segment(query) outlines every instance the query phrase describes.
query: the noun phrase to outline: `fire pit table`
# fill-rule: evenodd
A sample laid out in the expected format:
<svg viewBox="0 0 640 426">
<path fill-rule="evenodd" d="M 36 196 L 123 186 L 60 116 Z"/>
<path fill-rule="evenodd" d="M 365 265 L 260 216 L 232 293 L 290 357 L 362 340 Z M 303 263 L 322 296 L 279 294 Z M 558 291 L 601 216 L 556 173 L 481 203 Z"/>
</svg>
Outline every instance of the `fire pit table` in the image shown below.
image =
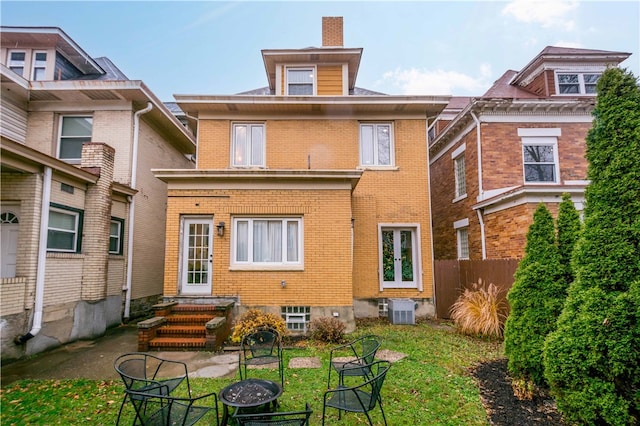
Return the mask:
<svg viewBox="0 0 640 426">
<path fill-rule="evenodd" d="M 231 384 L 222 389 L 219 394 L 219 398 L 223 405 L 223 409 L 222 426 L 228 425 L 229 415 L 229 407 L 235 407 L 236 412 L 241 409 L 257 407 L 273 403 L 274 410 L 277 405 L 277 399 L 283 392 L 282 387 L 277 383 L 268 380 L 258 379 L 246 379 Z"/>
</svg>

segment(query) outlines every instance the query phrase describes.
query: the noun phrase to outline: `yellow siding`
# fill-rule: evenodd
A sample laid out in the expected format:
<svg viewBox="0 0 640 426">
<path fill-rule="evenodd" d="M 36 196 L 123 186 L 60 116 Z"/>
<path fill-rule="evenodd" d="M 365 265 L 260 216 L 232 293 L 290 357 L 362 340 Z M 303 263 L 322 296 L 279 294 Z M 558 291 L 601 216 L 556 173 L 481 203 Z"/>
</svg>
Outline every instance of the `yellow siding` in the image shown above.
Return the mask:
<svg viewBox="0 0 640 426">
<path fill-rule="evenodd" d="M 317 95 L 331 95 L 336 96 L 347 95 L 343 93 L 343 86 L 342 77 L 343 79 L 342 65 L 333 65 L 329 66 L 317 66 Z"/>
</svg>

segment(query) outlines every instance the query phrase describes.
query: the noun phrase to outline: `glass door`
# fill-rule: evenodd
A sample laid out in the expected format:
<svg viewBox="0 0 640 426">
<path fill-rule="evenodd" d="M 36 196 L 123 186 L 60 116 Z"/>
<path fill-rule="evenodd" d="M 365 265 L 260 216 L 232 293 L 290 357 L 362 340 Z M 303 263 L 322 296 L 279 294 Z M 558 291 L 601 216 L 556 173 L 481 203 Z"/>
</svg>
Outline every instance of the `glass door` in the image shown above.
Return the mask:
<svg viewBox="0 0 640 426">
<path fill-rule="evenodd" d="M 415 232 L 413 229 L 401 228 L 381 228 L 381 279 L 383 288 L 414 288 L 417 286 L 416 267 L 416 251 L 414 247 L 416 243 Z"/>
<path fill-rule="evenodd" d="M 183 231 L 181 281 L 181 294 L 211 295 L 213 255 L 212 249 L 213 239 L 213 218 L 185 218 L 183 224 Z"/>
</svg>

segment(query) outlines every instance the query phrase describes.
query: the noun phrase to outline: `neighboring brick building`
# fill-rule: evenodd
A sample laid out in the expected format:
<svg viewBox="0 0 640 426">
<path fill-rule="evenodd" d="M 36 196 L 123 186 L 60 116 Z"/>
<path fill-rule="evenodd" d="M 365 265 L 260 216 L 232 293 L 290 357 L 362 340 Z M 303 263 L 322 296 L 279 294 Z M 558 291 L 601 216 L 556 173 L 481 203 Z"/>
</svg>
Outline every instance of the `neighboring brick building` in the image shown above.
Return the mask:
<svg viewBox="0 0 640 426">
<path fill-rule="evenodd" d="M 498 259 L 522 257 L 533 213 L 539 202 L 545 202 L 554 215 L 563 193 L 569 193 L 578 210 L 582 210 L 586 180 L 585 138 L 592 122 L 591 114 L 595 103 L 595 85 L 600 74 L 609 66 L 616 66 L 631 55 L 627 53 L 571 48 L 547 47 L 519 72 L 507 71 L 483 96 L 476 98 L 453 98 L 447 108 L 430 127 L 430 165 L 435 259 Z"/>
<path fill-rule="evenodd" d="M 322 48 L 262 50 L 269 87 L 229 96 L 176 96 L 177 103 L 188 116 L 198 118 L 197 170 L 154 170 L 157 177 L 169 185 L 166 237 L 165 299 L 198 298 L 229 298 L 235 300 L 240 311 L 257 306 L 284 316 L 292 330 L 302 330 L 313 317 L 336 316 L 353 328 L 355 316 L 377 316 L 388 298 L 413 298 L 418 304 L 418 313 L 433 313 L 433 273 L 426 129 L 427 118 L 440 114 L 450 97 L 416 96 L 389 96 L 355 87 L 362 49 L 343 47 L 343 21 L 341 17 L 323 18 Z"/>
<path fill-rule="evenodd" d="M 152 176 L 151 167 L 195 167 L 190 158 L 195 152 L 195 138 L 141 81 L 131 81 L 106 58 L 92 58 L 59 28 L 41 27 L 2 27 L 0 56 L 1 96 L 1 200 L 2 260 L 0 281 L 2 360 L 33 354 L 69 341 L 101 335 L 107 327 L 120 324 L 122 317 L 133 317 L 144 313 L 162 294 L 164 259 L 164 234 L 156 231 L 165 227 L 166 185 Z"/>
</svg>

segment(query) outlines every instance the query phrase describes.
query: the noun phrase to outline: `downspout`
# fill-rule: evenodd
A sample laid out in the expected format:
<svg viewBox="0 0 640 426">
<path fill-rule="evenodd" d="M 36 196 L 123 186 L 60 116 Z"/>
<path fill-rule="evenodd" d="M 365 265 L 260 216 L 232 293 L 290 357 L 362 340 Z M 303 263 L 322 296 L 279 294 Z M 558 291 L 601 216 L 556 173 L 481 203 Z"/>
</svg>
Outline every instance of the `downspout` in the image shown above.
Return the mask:
<svg viewBox="0 0 640 426">
<path fill-rule="evenodd" d="M 132 274 L 133 250 L 134 221 L 135 209 L 135 197 L 132 197 L 129 208 L 128 227 L 127 258 L 127 274 L 126 278 L 124 318 L 128 319 L 130 315 L 131 294 Z M 152 110 L 154 105 L 150 101 L 144 109 L 139 110 L 134 113 L 133 140 L 131 174 L 131 182 L 130 186 L 135 189 L 136 185 L 137 165 L 139 138 L 139 124 L 140 116 Z"/>
<path fill-rule="evenodd" d="M 478 187 L 478 199 L 481 200 L 484 198 L 484 194 L 482 176 L 483 176 L 482 169 L 482 159 L 481 136 L 481 122 L 472 110 L 470 114 L 476 124 L 477 153 Z M 482 259 L 486 259 L 485 227 L 483 217 L 483 212 L 478 208 L 477 213 L 480 226 L 481 236 Z"/>
<path fill-rule="evenodd" d="M 22 345 L 39 333 L 42 327 L 43 303 L 44 295 L 46 264 L 47 243 L 49 208 L 51 191 L 52 169 L 45 165 L 43 176 L 42 202 L 41 207 L 37 265 L 33 323 L 30 331 L 26 335 L 18 336 L 14 339 L 15 344 Z"/>
</svg>

